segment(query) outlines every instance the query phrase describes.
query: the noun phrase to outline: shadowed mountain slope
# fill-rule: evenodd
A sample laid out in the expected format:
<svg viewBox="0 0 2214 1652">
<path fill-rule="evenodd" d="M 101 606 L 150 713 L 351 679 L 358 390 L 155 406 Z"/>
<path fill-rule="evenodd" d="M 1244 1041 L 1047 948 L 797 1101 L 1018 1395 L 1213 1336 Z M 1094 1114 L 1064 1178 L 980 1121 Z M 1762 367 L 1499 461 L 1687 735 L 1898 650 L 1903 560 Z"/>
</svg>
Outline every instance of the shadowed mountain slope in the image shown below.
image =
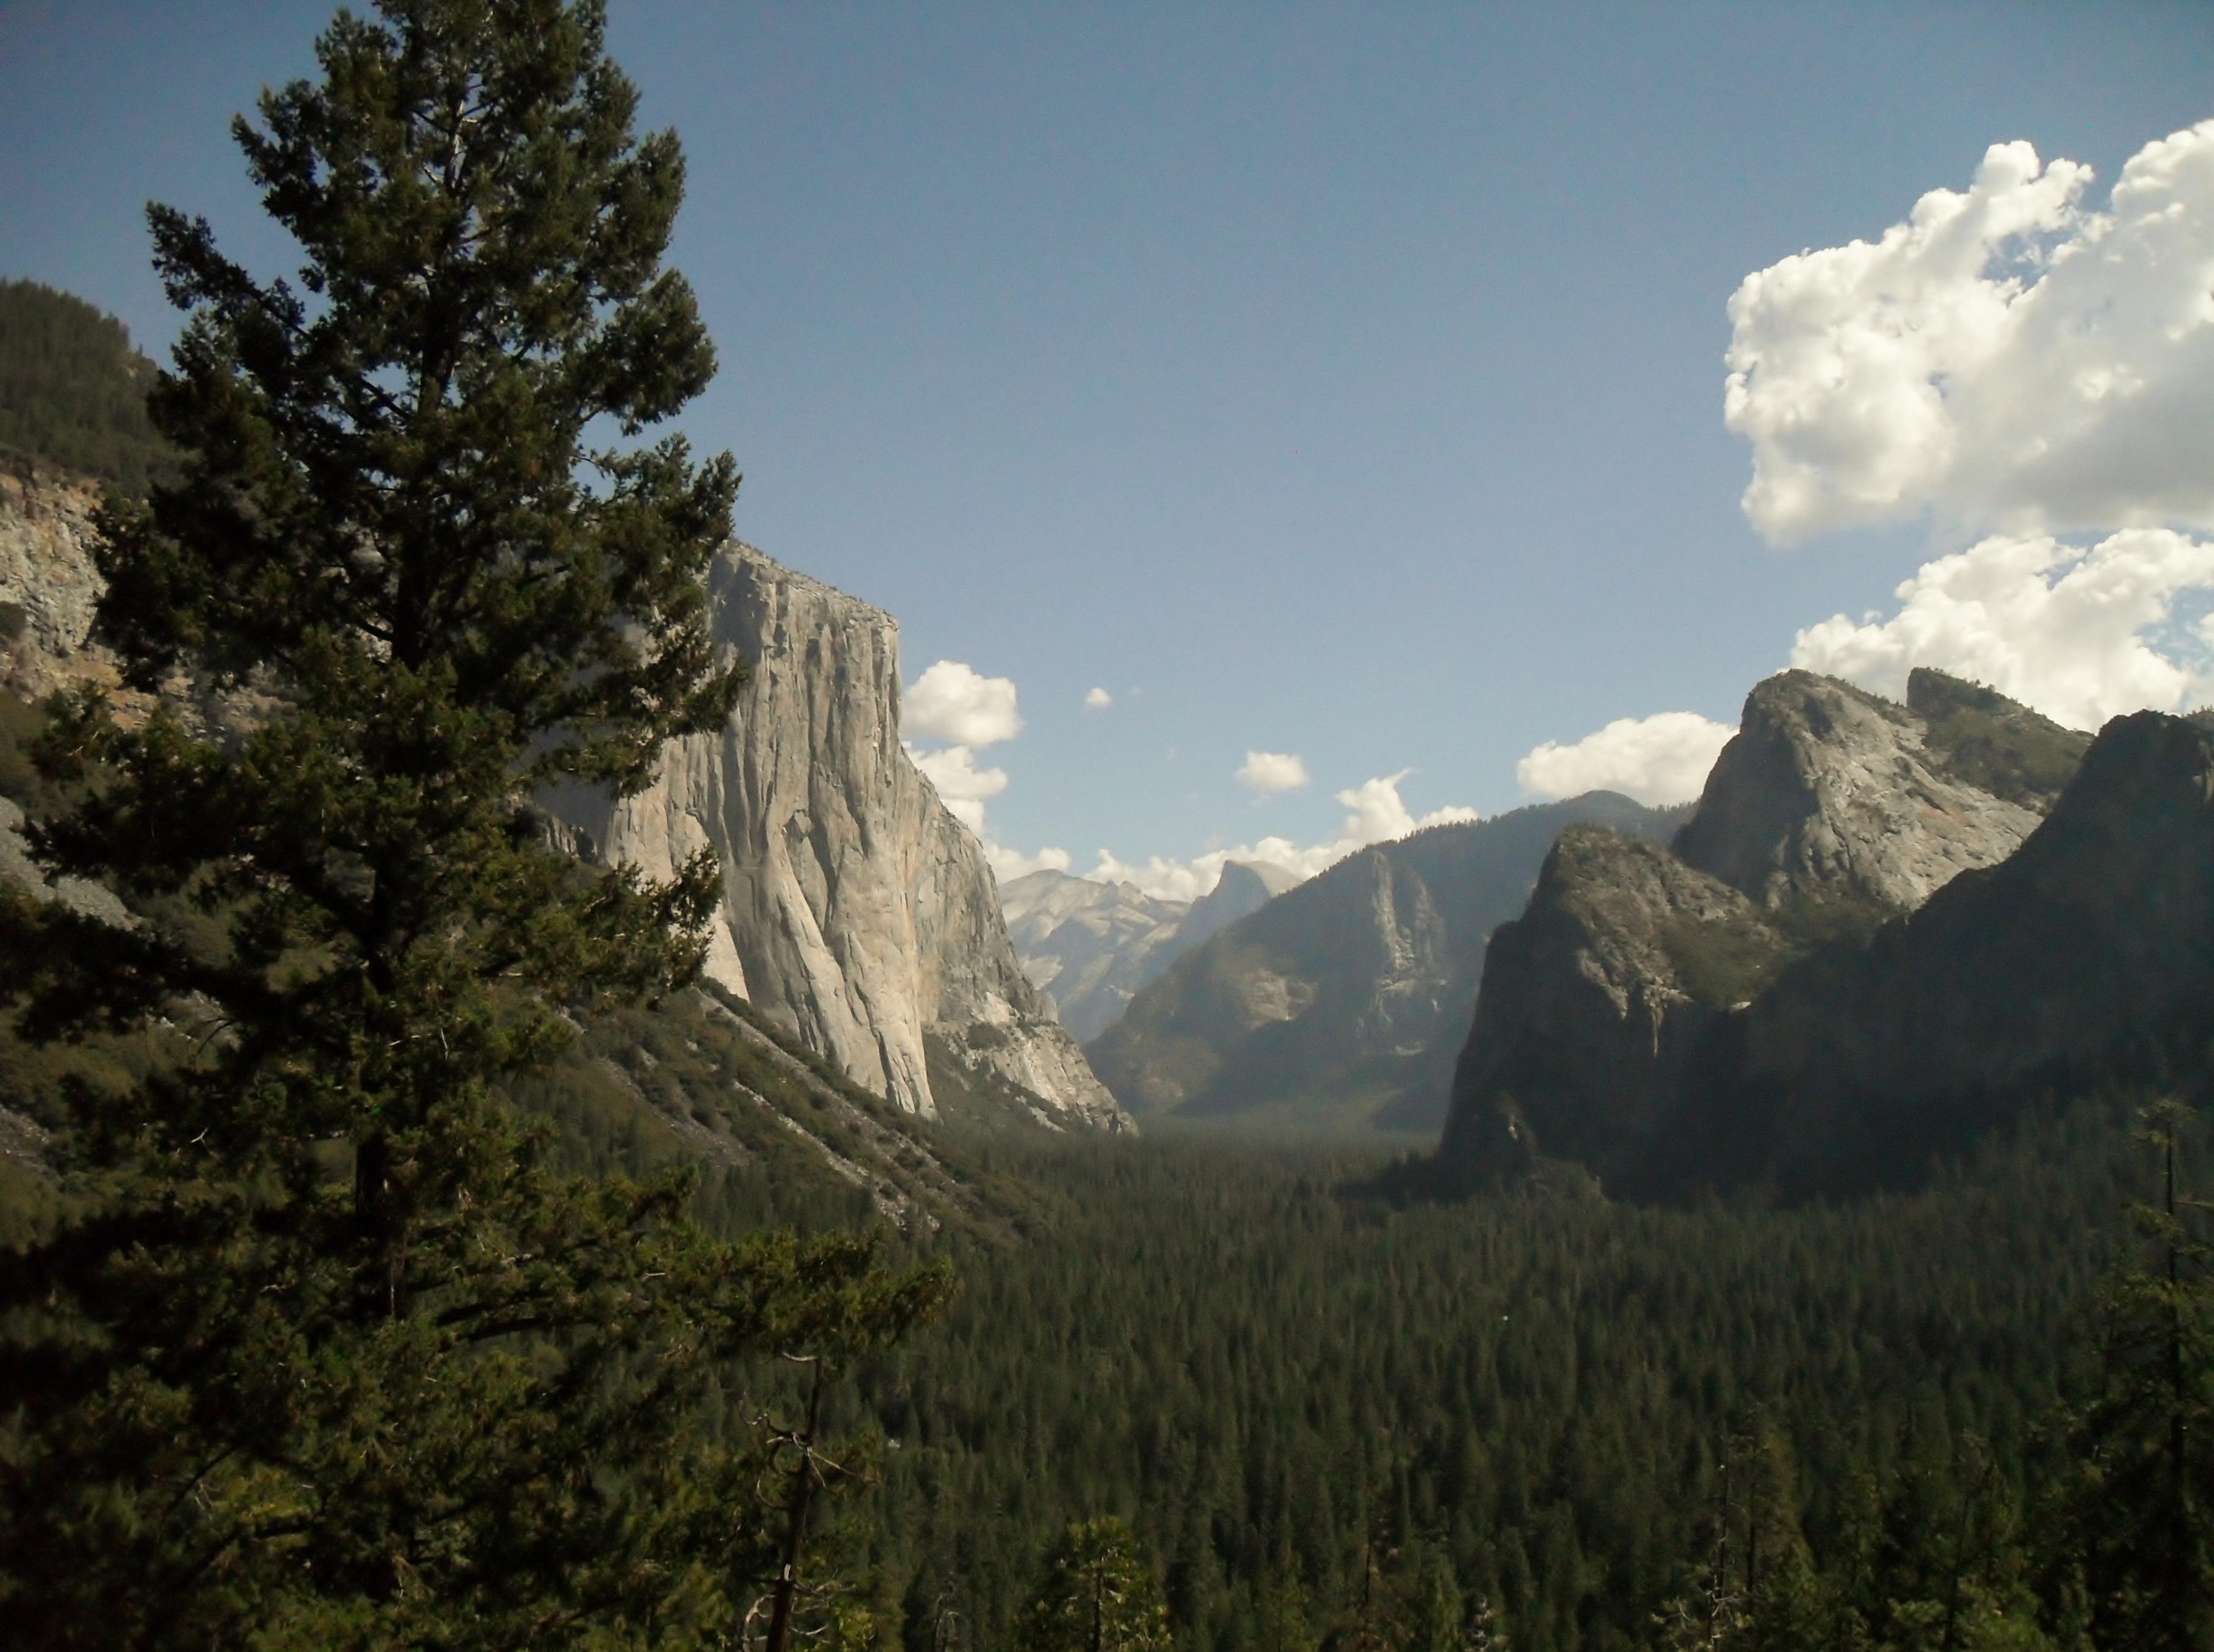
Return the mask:
<svg viewBox="0 0 2214 1652">
<path fill-rule="evenodd" d="M 1152 897 L 1128 883 L 1108 884 L 1045 869 L 1012 881 L 1000 892 L 1011 936 L 1031 983 L 1048 994 L 1062 1024 L 1082 1043 L 1097 1037 L 1118 1019 L 1136 992 L 1159 976 L 1179 957 L 1300 881 L 1296 874 L 1272 864 L 1233 862 L 1225 864 L 1214 889 L 1190 904 Z"/>
<path fill-rule="evenodd" d="M 1758 686 L 1692 818 L 1666 854 L 1597 834 L 1563 835 L 1523 917 L 1497 933 L 1434 1171 L 1440 1187 L 1463 1187 L 1574 1167 L 1624 1195 L 1663 1197 L 1764 1180 L 1795 1196 L 1911 1178 L 2015 1108 L 2032 1086 L 2173 1058 L 2177 1030 L 2203 994 L 2214 912 L 2206 897 L 2205 736 L 2190 722 L 2150 714 L 2111 723 L 2095 743 L 1972 684 L 1917 670 L 1903 707 L 1833 681 L 1791 671 Z"/>
<path fill-rule="evenodd" d="M 1553 841 L 1565 825 L 1597 822 L 1654 840 L 1673 829 L 1682 811 L 1654 811 L 1602 792 L 1475 823 L 1446 825 L 1365 849 L 1273 901 L 1176 961 L 1087 1051 L 1105 1083 L 1133 1112 L 1312 1130 L 1428 1132 L 1438 1128 L 1491 929 L 1520 910 Z"/>
</svg>

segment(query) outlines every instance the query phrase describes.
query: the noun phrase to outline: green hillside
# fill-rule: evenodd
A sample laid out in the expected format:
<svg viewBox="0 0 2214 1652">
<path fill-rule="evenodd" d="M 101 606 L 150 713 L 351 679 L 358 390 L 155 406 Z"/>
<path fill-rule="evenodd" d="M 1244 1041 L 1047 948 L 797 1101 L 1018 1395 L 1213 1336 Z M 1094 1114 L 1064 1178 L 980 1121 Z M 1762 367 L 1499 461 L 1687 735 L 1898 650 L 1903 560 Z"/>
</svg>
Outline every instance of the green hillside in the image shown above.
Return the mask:
<svg viewBox="0 0 2214 1652">
<path fill-rule="evenodd" d="M 0 281 L 0 455 L 40 461 L 110 483 L 127 495 L 141 495 L 171 462 L 170 450 L 153 429 L 144 403 L 156 370 L 154 364 L 134 348 L 125 325 L 81 299 L 30 280 Z"/>
</svg>

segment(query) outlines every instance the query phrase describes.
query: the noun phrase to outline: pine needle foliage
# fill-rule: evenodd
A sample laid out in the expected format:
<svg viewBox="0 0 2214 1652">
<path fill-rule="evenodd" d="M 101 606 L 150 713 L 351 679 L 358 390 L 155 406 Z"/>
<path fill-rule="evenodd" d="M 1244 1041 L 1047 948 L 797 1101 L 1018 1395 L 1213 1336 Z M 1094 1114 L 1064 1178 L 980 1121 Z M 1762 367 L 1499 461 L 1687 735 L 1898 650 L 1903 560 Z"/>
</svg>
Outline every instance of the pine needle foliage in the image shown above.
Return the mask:
<svg viewBox="0 0 2214 1652">
<path fill-rule="evenodd" d="M 666 880 L 587 873 L 546 846 L 529 799 L 549 783 L 639 787 L 668 739 L 724 720 L 743 675 L 709 639 L 702 574 L 728 526 L 737 475 L 727 455 L 695 464 L 680 437 L 638 441 L 706 384 L 714 354 L 683 278 L 661 266 L 684 178 L 676 136 L 633 133 L 636 92 L 607 56 L 595 0 L 390 0 L 373 19 L 341 12 L 317 43 L 321 77 L 269 92 L 233 129 L 266 207 L 303 248 L 298 283 L 260 282 L 222 254 L 205 222 L 150 207 L 156 266 L 189 323 L 150 401 L 156 425 L 185 455 L 179 479 L 107 515 L 101 622 L 142 688 L 187 681 L 236 710 L 219 738 L 164 713 L 125 729 L 96 695 L 55 706 L 37 761 L 72 800 L 32 835 L 47 867 L 116 887 L 140 915 L 116 927 L 15 894 L 0 902 L 0 1000 L 34 1041 L 168 1027 L 175 1055 L 122 1086 L 60 1083 L 40 1097 L 71 1214 L 0 1268 L 0 1620 L 24 1647 L 642 1646 L 731 1639 L 789 1549 L 766 1425 L 722 1430 L 734 1360 L 780 1353 L 846 1360 L 899 1337 L 944 1294 L 943 1274 L 890 1270 L 864 1239 L 707 1240 L 686 1218 L 687 1181 L 563 1178 L 500 1086 L 559 1053 L 581 1012 L 663 994 L 694 974 L 720 880 L 709 854 Z"/>
<path fill-rule="evenodd" d="M 1045 1582 L 1025 1614 L 1018 1637 L 1024 1652 L 1167 1652 L 1171 1642 L 1159 1578 L 1128 1526 L 1115 1516 L 1102 1516 L 1071 1524 L 1047 1562 Z"/>
<path fill-rule="evenodd" d="M 2214 1254 L 2203 1233 L 2205 1205 L 2182 1195 L 2178 1184 L 2190 1112 L 2169 1098 L 2144 1111 L 2142 1137 L 2157 1157 L 2160 1181 L 2156 1201 L 2134 1202 L 2131 1212 L 2152 1263 L 2122 1271 L 2108 1282 L 2099 1304 L 2100 1373 L 2095 1391 L 2067 1419 L 2076 1471 L 2058 1502 L 2054 1527 L 2063 1534 L 2054 1594 L 2082 1594 L 2096 1645 L 2133 1652 L 2194 1652 L 2214 1643 L 2214 1276 L 2208 1265 Z"/>
</svg>

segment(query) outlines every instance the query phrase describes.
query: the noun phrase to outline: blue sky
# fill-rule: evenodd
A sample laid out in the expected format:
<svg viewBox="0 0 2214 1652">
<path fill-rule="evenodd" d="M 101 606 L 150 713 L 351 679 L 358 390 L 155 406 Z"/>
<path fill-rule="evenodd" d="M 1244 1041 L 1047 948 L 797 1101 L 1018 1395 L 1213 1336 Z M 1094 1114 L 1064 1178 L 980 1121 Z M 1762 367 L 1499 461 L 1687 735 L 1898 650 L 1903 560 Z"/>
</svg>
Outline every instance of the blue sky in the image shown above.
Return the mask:
<svg viewBox="0 0 2214 1652">
<path fill-rule="evenodd" d="M 1009 779 L 988 804 L 991 835 L 1015 849 L 1182 859 L 1269 834 L 1325 841 L 1348 812 L 1333 794 L 1398 772 L 1410 808 L 1515 806 L 1517 762 L 1544 740 L 1575 741 L 1613 719 L 1681 711 L 1728 723 L 1750 683 L 1785 663 L 1801 627 L 1893 606 L 1892 589 L 1946 545 L 1927 514 L 1903 511 L 1777 549 L 1740 512 L 1752 450 L 1722 419 L 1728 297 L 1747 275 L 1796 252 L 1881 236 L 1932 188 L 1966 189 L 1990 144 L 2015 138 L 2093 167 L 2103 190 L 2144 144 L 2213 115 L 2214 9 L 2201 5 L 762 6 L 613 0 L 612 48 L 644 91 L 645 121 L 682 132 L 692 182 L 675 250 L 719 343 L 722 376 L 683 422 L 699 445 L 734 450 L 745 474 L 738 529 L 772 554 L 897 614 L 911 680 L 941 658 L 1017 684 L 1023 732 L 976 755 Z M 150 197 L 208 214 L 231 249 L 274 273 L 286 250 L 260 224 L 223 126 L 263 84 L 307 72 L 324 6 L 217 0 L 190 7 L 0 3 L 0 274 L 38 278 L 91 297 L 158 348 L 174 328 L 146 264 L 141 205 Z M 1310 785 L 1259 794 L 1234 778 L 1251 750 L 1301 757 Z"/>
</svg>

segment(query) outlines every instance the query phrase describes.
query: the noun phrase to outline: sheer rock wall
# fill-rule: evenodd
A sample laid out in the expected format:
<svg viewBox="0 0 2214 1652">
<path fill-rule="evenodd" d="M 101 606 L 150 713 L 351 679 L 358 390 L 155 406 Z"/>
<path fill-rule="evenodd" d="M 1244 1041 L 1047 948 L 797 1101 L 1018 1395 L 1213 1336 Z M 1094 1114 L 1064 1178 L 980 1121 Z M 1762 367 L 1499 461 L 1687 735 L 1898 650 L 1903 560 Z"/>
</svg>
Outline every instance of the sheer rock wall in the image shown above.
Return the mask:
<svg viewBox="0 0 2214 1652">
<path fill-rule="evenodd" d="M 620 804 L 567 792 L 547 800 L 589 855 L 664 876 L 703 846 L 719 851 L 725 887 L 707 970 L 857 1082 L 921 1115 L 936 1113 L 925 1035 L 972 1074 L 1033 1096 L 1049 1122 L 1119 1130 L 1129 1123 L 1022 971 L 1000 912 L 994 876 L 976 839 L 949 813 L 899 743 L 900 670 L 896 622 L 888 615 L 733 541 L 715 560 L 710 579 L 714 633 L 721 647 L 749 661 L 753 675 L 727 727 L 671 744 L 654 786 Z"/>
</svg>

